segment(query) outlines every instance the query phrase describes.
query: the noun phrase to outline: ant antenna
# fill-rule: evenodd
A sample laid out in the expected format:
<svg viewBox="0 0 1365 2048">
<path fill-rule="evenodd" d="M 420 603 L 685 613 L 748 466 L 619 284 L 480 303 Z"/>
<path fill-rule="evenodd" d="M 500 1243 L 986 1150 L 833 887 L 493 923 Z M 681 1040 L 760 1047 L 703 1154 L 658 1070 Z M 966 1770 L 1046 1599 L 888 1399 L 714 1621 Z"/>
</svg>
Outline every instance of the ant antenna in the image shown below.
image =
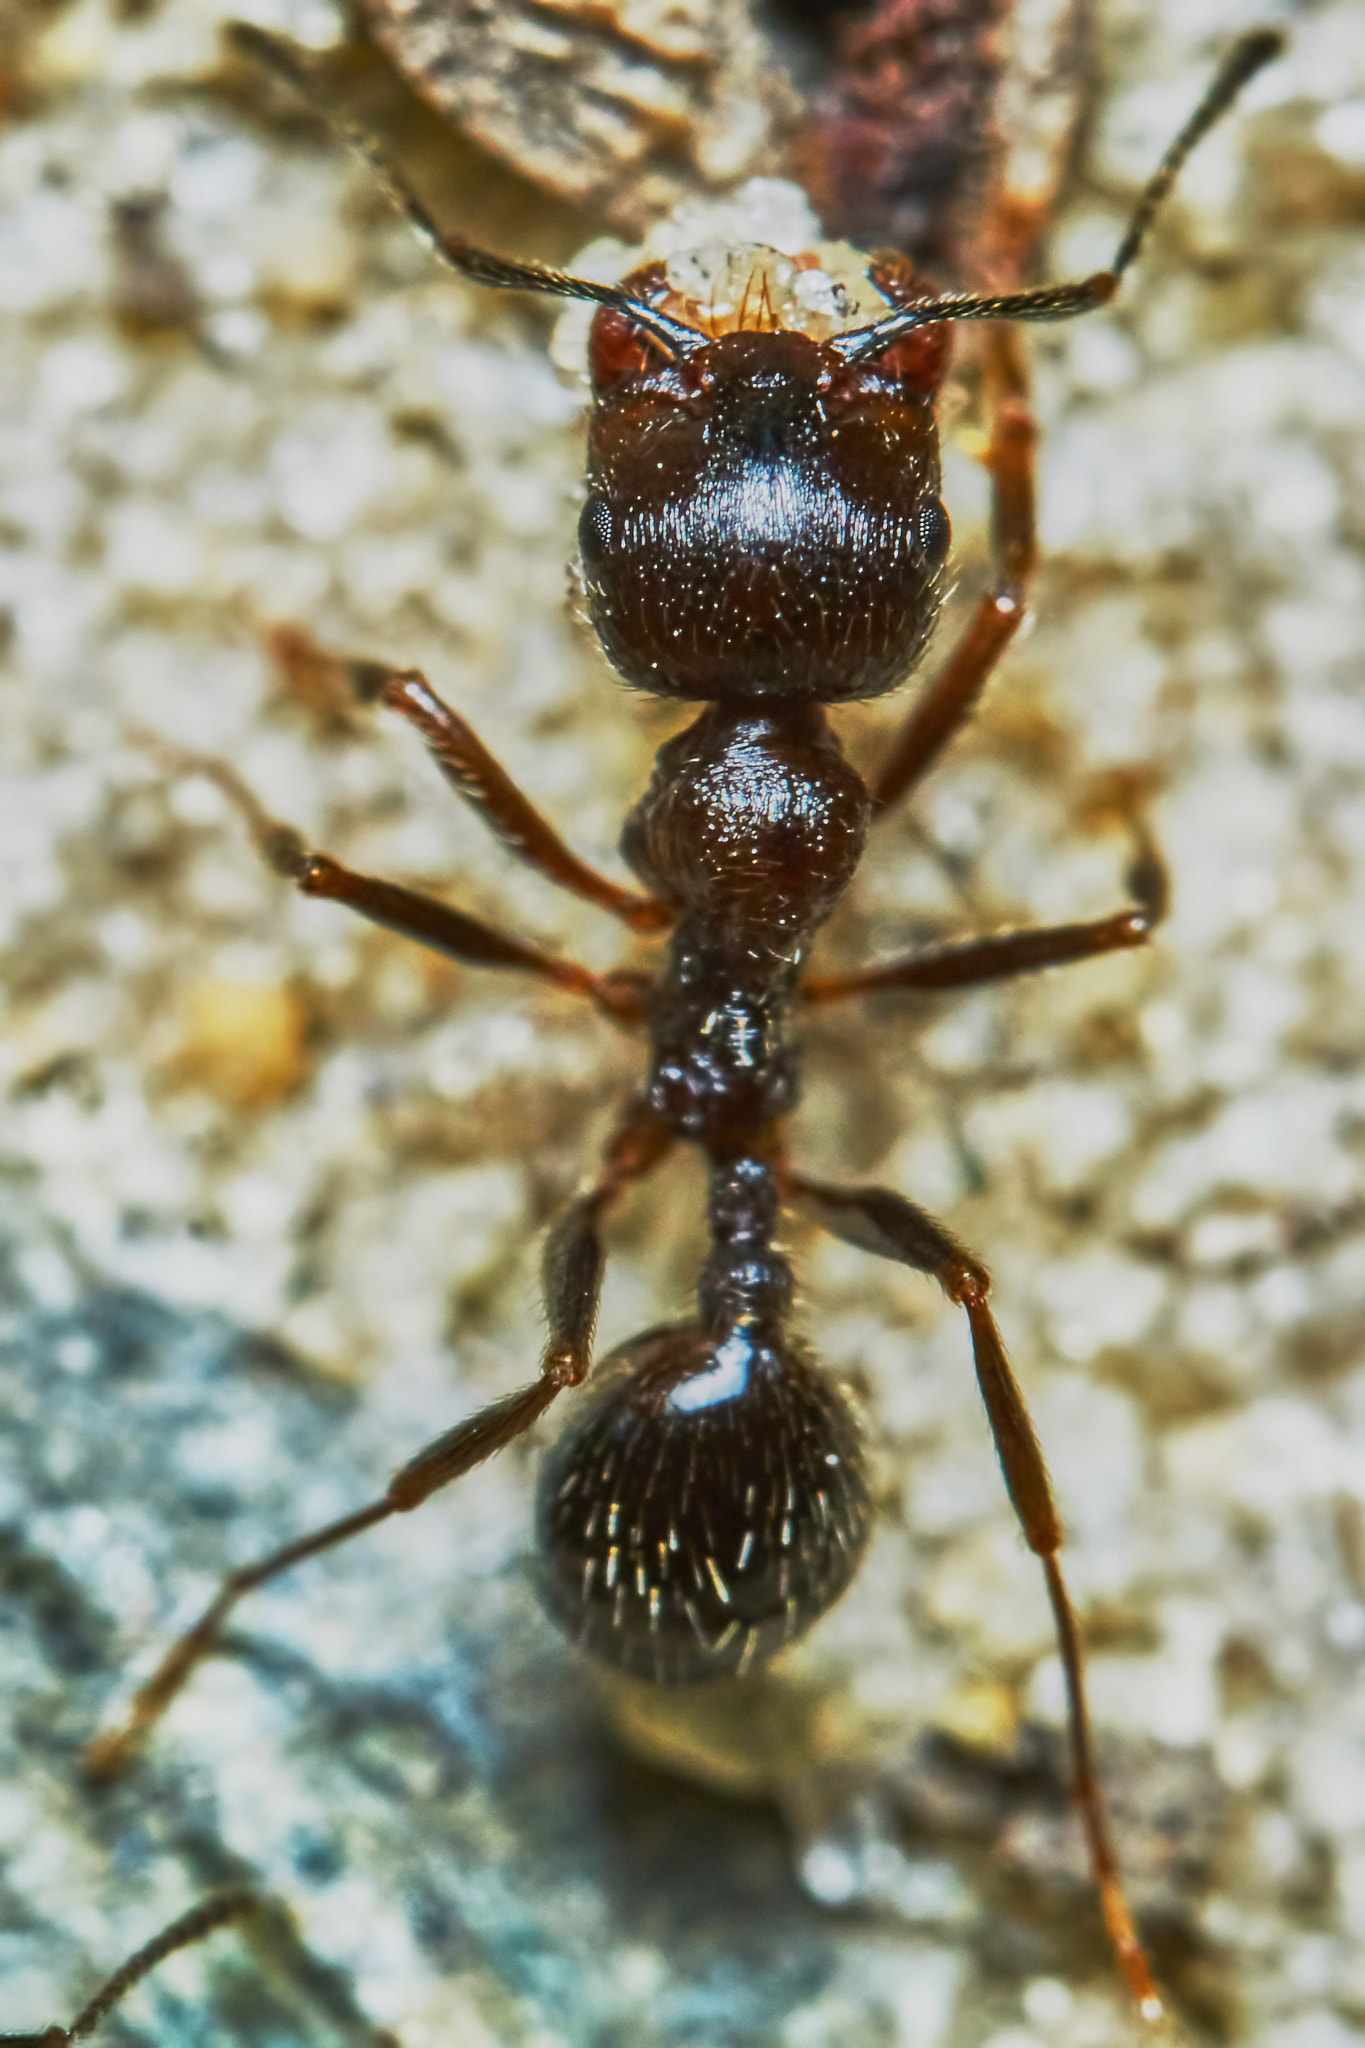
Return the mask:
<svg viewBox="0 0 1365 2048">
<path fill-rule="evenodd" d="M 1076 316 L 1110 301 L 1123 275 L 1137 257 L 1152 222 L 1189 155 L 1257 72 L 1283 52 L 1285 39 L 1278 30 L 1267 28 L 1248 33 L 1234 44 L 1197 107 L 1175 137 L 1141 194 L 1110 267 L 1079 281 L 991 297 L 952 295 L 925 300 L 900 310 L 869 327 L 849 330 L 829 342 L 851 363 L 865 362 L 920 326 L 948 320 L 1060 320 Z"/>
<path fill-rule="evenodd" d="M 68 2027 L 55 2024 L 40 2032 L 0 2035 L 0 2048 L 63 2048 L 88 2038 L 131 1990 L 172 1953 L 195 1944 L 231 1922 L 246 1917 L 258 1910 L 260 1901 L 248 1890 L 224 1893 L 197 1906 L 174 1921 L 126 1961 L 95 1994 Z"/>
<path fill-rule="evenodd" d="M 705 343 L 706 336 L 614 286 L 534 264 L 507 259 L 442 230 L 426 206 L 371 137 L 352 124 L 327 116 L 369 163 L 417 231 L 443 261 L 474 282 L 494 288 L 514 289 L 592 302 L 621 313 L 651 338 L 671 362 Z M 311 81 L 287 39 L 248 23 L 234 22 L 227 29 L 228 40 L 237 50 L 261 63 L 306 99 L 312 100 Z"/>
</svg>

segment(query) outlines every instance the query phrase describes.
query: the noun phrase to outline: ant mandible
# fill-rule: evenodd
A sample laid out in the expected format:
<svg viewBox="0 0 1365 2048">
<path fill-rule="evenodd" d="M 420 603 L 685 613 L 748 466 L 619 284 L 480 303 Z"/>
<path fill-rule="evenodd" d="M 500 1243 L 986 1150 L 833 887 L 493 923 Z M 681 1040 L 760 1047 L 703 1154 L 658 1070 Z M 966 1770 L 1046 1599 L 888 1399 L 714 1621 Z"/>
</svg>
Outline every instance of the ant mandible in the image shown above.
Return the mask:
<svg viewBox="0 0 1365 2048">
<path fill-rule="evenodd" d="M 397 1472 L 381 1499 L 227 1576 L 211 1605 L 136 1694 L 125 1722 L 91 1744 L 90 1766 L 104 1772 L 125 1763 L 217 1641 L 238 1600 L 295 1565 L 421 1503 L 529 1430 L 562 1394 L 588 1380 L 604 1265 L 603 1223 L 620 1197 L 682 1139 L 699 1148 L 709 1166 L 709 1245 L 694 1320 L 637 1335 L 596 1367 L 594 1390 L 542 1466 L 537 1511 L 540 1592 L 553 1619 L 589 1653 L 638 1676 L 672 1683 L 741 1672 L 796 1639 L 838 1598 L 856 1571 L 871 1520 L 863 1445 L 851 1410 L 790 1326 L 793 1271 L 773 1238 L 783 1205 L 796 1205 L 837 1238 L 933 1277 L 966 1313 L 980 1390 L 1014 1511 L 1046 1578 L 1065 1680 L 1075 1793 L 1104 1917 L 1123 1976 L 1145 2020 L 1164 2012 L 1126 1900 L 1098 1783 L 1077 1624 L 1059 1564 L 1063 1533 L 1042 1454 L 988 1303 L 989 1273 L 942 1225 L 897 1192 L 816 1182 L 790 1165 L 783 1131 L 799 1089 L 792 1009 L 874 992 L 958 989 L 1147 943 L 1166 906 L 1164 868 L 1144 840 L 1130 871 L 1131 905 L 1105 918 L 942 946 L 841 975 L 801 979 L 806 947 L 853 879 L 870 823 L 917 786 L 965 720 L 1022 620 L 1035 553 L 1031 416 L 1007 322 L 1067 320 L 1110 301 L 1188 153 L 1282 42 L 1265 29 L 1237 42 L 1145 189 L 1109 268 L 1076 282 L 990 295 L 938 295 L 900 259 L 876 258 L 870 274 L 893 310 L 822 341 L 776 324 L 766 300 L 726 333 L 678 316 L 659 265 L 614 286 L 498 257 L 441 232 L 415 198 L 396 187 L 410 217 L 448 263 L 476 283 L 595 302 L 588 485 L 578 531 L 588 612 L 609 659 L 630 686 L 706 709 L 660 750 L 650 786 L 627 820 L 621 850 L 647 895 L 621 887 L 578 860 L 420 673 L 353 663 L 354 686 L 414 724 L 446 778 L 516 856 L 640 934 L 670 934 L 660 971 L 596 974 L 402 887 L 351 871 L 263 815 L 226 769 L 218 770 L 274 867 L 307 895 L 333 899 L 462 963 L 521 972 L 582 997 L 648 1041 L 648 1072 L 608 1141 L 598 1179 L 550 1231 L 542 1268 L 549 1335 L 537 1378 L 445 1432 Z M 910 712 L 870 788 L 843 757 L 825 708 L 880 696 L 903 684 L 923 653 L 944 596 L 949 527 L 941 502 L 935 401 L 956 321 L 986 322 L 996 580 L 947 663 Z M 273 38 L 238 32 L 275 69 L 292 70 Z"/>
</svg>

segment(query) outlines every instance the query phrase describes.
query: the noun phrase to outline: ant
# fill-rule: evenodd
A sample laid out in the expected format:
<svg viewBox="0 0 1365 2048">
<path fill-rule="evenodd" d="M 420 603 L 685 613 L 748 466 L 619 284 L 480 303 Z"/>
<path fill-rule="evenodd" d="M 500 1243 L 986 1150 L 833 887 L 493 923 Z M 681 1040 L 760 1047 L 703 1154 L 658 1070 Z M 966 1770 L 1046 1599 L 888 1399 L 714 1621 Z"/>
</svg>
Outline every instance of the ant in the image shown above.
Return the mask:
<svg viewBox="0 0 1365 2048">
<path fill-rule="evenodd" d="M 271 865 L 306 895 L 334 900 L 459 962 L 523 973 L 585 999 L 648 1043 L 647 1072 L 608 1140 L 597 1179 L 552 1228 L 542 1260 L 548 1338 L 537 1377 L 432 1441 L 395 1474 L 381 1498 L 226 1577 L 213 1601 L 87 1754 L 97 1773 L 125 1765 L 205 1657 L 241 1598 L 292 1567 L 422 1503 L 527 1432 L 569 1390 L 594 1383 L 542 1466 L 536 1514 L 540 1593 L 552 1618 L 589 1654 L 639 1677 L 673 1684 L 744 1672 L 808 1630 L 850 1584 L 870 1532 L 864 1443 L 851 1409 L 791 1327 L 793 1271 L 775 1239 L 783 1207 L 796 1207 L 848 1244 L 933 1277 L 966 1315 L 980 1390 L 1014 1512 L 1046 1579 L 1066 1686 L 1074 1794 L 1109 1940 L 1139 2013 L 1153 2023 L 1165 2012 L 1125 1895 L 1097 1775 L 1079 1630 L 1060 1566 L 1063 1533 L 1042 1454 L 991 1311 L 989 1272 L 942 1224 L 896 1192 L 815 1181 L 790 1163 L 783 1131 L 799 1091 L 792 1011 L 876 992 L 959 989 L 1148 943 L 1168 896 L 1161 858 L 1140 832 L 1126 907 L 1099 919 L 945 945 L 842 974 L 802 978 L 806 949 L 853 879 L 871 823 L 916 788 L 964 723 L 1021 622 L 1036 551 L 1027 381 L 1010 322 L 1069 320 L 1112 300 L 1188 154 L 1283 41 L 1263 29 L 1238 40 L 1146 186 L 1109 267 L 1076 282 L 980 295 L 937 292 L 900 257 L 874 257 L 869 274 L 890 310 L 821 341 L 779 323 L 764 290 L 724 332 L 671 291 L 659 264 L 611 285 L 493 255 L 439 229 L 417 200 L 391 179 L 411 219 L 449 265 L 478 283 L 594 303 L 588 490 L 578 529 L 587 610 L 609 660 L 631 687 L 705 709 L 659 752 L 651 784 L 626 821 L 621 848 L 644 893 L 614 883 L 575 856 L 420 673 L 352 662 L 353 687 L 411 722 L 447 780 L 516 856 L 642 936 L 669 935 L 660 970 L 595 973 L 411 890 L 349 870 L 264 814 L 228 769 L 193 760 L 237 801 Z M 961 642 L 910 712 L 870 788 L 843 756 L 826 709 L 890 693 L 917 667 L 945 595 L 949 524 L 941 502 L 936 405 L 956 322 L 985 323 L 996 574 Z M 593 1344 L 611 1209 L 681 1141 L 706 1159 L 710 1239 L 693 1320 L 640 1333 L 594 1367 Z M 239 30 L 238 40 L 300 83 L 274 39 Z"/>
</svg>

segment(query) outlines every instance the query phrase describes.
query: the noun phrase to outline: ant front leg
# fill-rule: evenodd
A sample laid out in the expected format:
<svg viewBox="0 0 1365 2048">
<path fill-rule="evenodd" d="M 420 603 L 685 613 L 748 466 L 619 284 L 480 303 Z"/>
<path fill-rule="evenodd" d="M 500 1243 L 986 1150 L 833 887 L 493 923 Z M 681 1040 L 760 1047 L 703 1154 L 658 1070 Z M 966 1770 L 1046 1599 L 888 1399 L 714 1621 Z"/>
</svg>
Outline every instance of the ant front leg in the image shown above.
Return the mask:
<svg viewBox="0 0 1365 2048">
<path fill-rule="evenodd" d="M 831 1234 L 877 1256 L 896 1261 L 934 1278 L 968 1317 L 978 1382 L 1009 1495 L 1026 1541 L 1043 1566 L 1066 1685 L 1075 1793 L 1105 1922 L 1121 1970 L 1144 2020 L 1162 2019 L 1164 2007 L 1139 1940 L 1125 1892 L 1101 1794 L 1084 1680 L 1084 1662 L 1079 1630 L 1058 1559 L 1065 1538 L 1040 1445 L 988 1303 L 989 1274 L 940 1223 L 896 1193 L 881 1189 L 840 1188 L 790 1175 L 785 1188 Z"/>
<path fill-rule="evenodd" d="M 1000 325 L 985 333 L 986 385 L 991 404 L 991 436 L 985 460 L 992 484 L 992 546 L 995 574 L 992 588 L 980 599 L 975 616 L 943 669 L 912 708 L 871 784 L 874 815 L 880 815 L 920 782 L 968 716 L 1023 620 L 1028 586 L 1037 558 L 1034 471 L 1037 429 L 1030 410 L 1027 364 L 1021 342 L 1014 329 Z"/>
<path fill-rule="evenodd" d="M 813 977 L 800 988 L 801 999 L 808 1005 L 826 1004 L 852 996 L 888 992 L 934 992 L 970 987 L 1146 945 L 1167 912 L 1169 893 L 1166 869 L 1158 850 L 1143 838 L 1126 877 L 1134 900 L 1131 908 L 1097 920 L 1010 932 L 894 957 L 848 974 Z"/>
<path fill-rule="evenodd" d="M 271 637 L 272 654 L 285 671 L 315 682 L 320 671 L 341 682 L 363 703 L 381 702 L 408 720 L 422 736 L 440 772 L 510 852 L 550 880 L 621 919 L 633 932 L 654 933 L 667 929 L 675 916 L 669 905 L 616 884 L 577 857 L 484 746 L 468 723 L 436 694 L 420 671 L 328 654 L 294 628 L 278 628 Z"/>
<path fill-rule="evenodd" d="M 541 1264 L 548 1334 L 538 1376 L 527 1385 L 495 1401 L 432 1441 L 395 1473 L 382 1497 L 357 1511 L 226 1575 L 218 1592 L 196 1624 L 171 1646 L 151 1678 L 136 1692 L 123 1724 L 95 1738 L 86 1749 L 86 1767 L 97 1776 L 112 1775 L 129 1762 L 198 1666 L 219 1645 L 227 1619 L 242 1598 L 307 1559 L 337 1547 L 395 1514 L 414 1511 L 433 1495 L 526 1433 L 561 1393 L 584 1382 L 589 1371 L 604 1268 L 601 1219 L 628 1186 L 651 1171 L 669 1149 L 672 1134 L 638 1101 L 630 1108 L 608 1145 L 599 1181 L 568 1209 L 548 1237 Z"/>
</svg>

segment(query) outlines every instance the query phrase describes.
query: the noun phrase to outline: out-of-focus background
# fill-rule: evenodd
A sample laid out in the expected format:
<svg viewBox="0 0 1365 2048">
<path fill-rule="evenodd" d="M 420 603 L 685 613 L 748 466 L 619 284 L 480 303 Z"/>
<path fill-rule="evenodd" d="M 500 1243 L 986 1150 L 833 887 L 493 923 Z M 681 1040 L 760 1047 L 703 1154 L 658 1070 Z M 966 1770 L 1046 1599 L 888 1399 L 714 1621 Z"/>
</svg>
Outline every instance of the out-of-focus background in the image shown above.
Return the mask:
<svg viewBox="0 0 1365 2048">
<path fill-rule="evenodd" d="M 1013 1527 L 973 1388 L 964 1329 L 927 1284 L 793 1229 L 808 1333 L 868 1415 L 881 1521 L 863 1577 L 806 1644 L 748 1688 L 658 1698 L 601 1687 L 538 1615 L 526 1571 L 533 1447 L 252 1601 L 131 1778 L 98 1793 L 79 1776 L 79 1746 L 234 1563 L 365 1501 L 423 1439 L 526 1376 L 538 1349 L 537 1233 L 592 1159 L 637 1055 L 566 1000 L 433 960 L 277 883 L 210 781 L 166 776 L 139 731 L 229 760 L 265 804 L 350 864 L 415 882 L 603 966 L 626 957 L 619 933 L 510 863 L 441 788 L 412 738 L 269 661 L 270 629 L 295 625 L 344 650 L 420 663 L 579 848 L 603 863 L 674 714 L 625 697 L 569 613 L 583 391 L 549 362 L 550 313 L 445 276 L 322 121 L 220 44 L 227 0 L 82 0 L 0 19 L 0 613 L 5 631 L 3 1305 L 0 1453 L 0 2027 L 65 2019 L 102 1970 L 215 1884 L 250 1880 L 275 1903 L 261 1929 L 169 1963 L 106 2029 L 126 2044 L 401 2042 L 404 2048 L 1079 2048 L 1131 2038 L 1066 1807 L 1058 1675 L 1042 1584 Z M 825 958 L 849 961 L 926 935 L 1101 913 L 1122 898 L 1124 806 L 1147 805 L 1176 877 L 1175 909 L 1156 949 L 965 998 L 819 1019 L 797 1149 L 818 1171 L 889 1181 L 939 1213 L 983 1256 L 1062 1499 L 1117 1830 L 1162 1975 L 1192 2036 L 1265 2048 L 1340 2048 L 1365 2037 L 1365 590 L 1365 15 L 1337 0 L 1281 10 L 1291 47 L 1202 151 L 1116 310 L 1032 341 L 1044 435 L 1037 623 L 913 814 L 885 826 Z M 1253 6 L 1102 0 L 1089 137 L 1049 255 L 1057 276 L 1105 261 L 1131 196 Z M 325 5 L 257 15 L 318 49 L 333 101 L 400 142 L 447 218 L 519 252 L 560 260 L 620 219 L 517 182 L 408 101 Z M 685 1310 L 699 1249 L 699 1177 L 685 1161 L 631 1201 L 614 1236 L 603 1339 Z M 965 442 L 948 456 L 963 610 L 985 574 L 984 489 Z M 896 717 L 887 705 L 841 721 L 861 762 Z"/>
</svg>

